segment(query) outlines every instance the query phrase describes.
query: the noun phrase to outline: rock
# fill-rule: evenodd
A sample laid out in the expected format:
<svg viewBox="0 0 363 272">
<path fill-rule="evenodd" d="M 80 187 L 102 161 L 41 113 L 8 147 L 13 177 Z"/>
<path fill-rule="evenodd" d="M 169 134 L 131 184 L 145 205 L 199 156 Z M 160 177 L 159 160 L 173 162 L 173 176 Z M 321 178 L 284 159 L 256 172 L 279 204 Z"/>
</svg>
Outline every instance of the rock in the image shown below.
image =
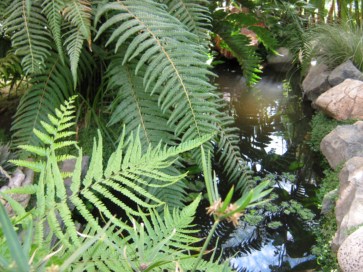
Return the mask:
<svg viewBox="0 0 363 272">
<path fill-rule="evenodd" d="M 325 194 L 322 203 L 321 214 L 324 215 L 328 214 L 331 211 L 333 211 L 335 205 L 336 199 L 338 195 L 338 191 L 339 190 L 335 189 Z"/>
<path fill-rule="evenodd" d="M 327 66 L 321 63 L 314 66 L 311 66 L 307 75 L 303 81 L 302 85 L 304 98 L 313 102 L 323 93 L 329 89 L 331 87 L 328 81 L 328 78 L 330 73 Z"/>
<path fill-rule="evenodd" d="M 267 61 L 269 66 L 273 68 L 276 71 L 281 72 L 285 72 L 289 71 L 292 67 L 293 59 L 293 55 L 288 48 L 282 47 L 281 47 L 276 50 L 278 54 L 270 55 L 267 56 Z"/>
<path fill-rule="evenodd" d="M 324 93 L 319 96 L 315 102 L 316 107 L 321 110 L 327 115 L 333 118 L 338 120 L 355 119 L 363 119 L 363 81 L 356 80 L 350 79 L 346 79 L 344 82 L 330 89 Z"/>
<path fill-rule="evenodd" d="M 9 181 L 8 184 L 0 188 L 0 191 L 5 191 L 9 189 L 20 188 L 20 187 L 32 184 L 34 179 L 34 172 L 31 170 L 27 168 L 17 167 L 12 176 L 7 176 Z M 16 201 L 24 208 L 26 208 L 29 202 L 31 195 L 29 194 L 20 194 L 12 193 L 14 194 L 9 194 L 9 195 L 12 199 Z M 4 199 L 0 198 L 0 201 L 4 204 L 5 208 L 5 209 L 9 215 L 9 216 L 13 216 L 15 214 L 13 209 L 9 202 Z"/>
<path fill-rule="evenodd" d="M 331 86 L 335 86 L 341 83 L 346 79 L 350 79 L 363 80 L 363 74 L 356 68 L 352 62 L 352 61 L 348 60 L 334 69 L 329 76 L 328 81 Z"/>
<path fill-rule="evenodd" d="M 357 156 L 363 156 L 363 121 L 359 121 L 352 125 L 347 125 L 337 126 L 334 130 L 324 137 L 320 145 L 320 149 L 321 151 L 328 161 L 331 167 L 334 169 L 340 164 L 344 163 L 351 158 Z"/>
<path fill-rule="evenodd" d="M 339 197 L 336 203 L 335 214 L 338 228 L 332 243 L 332 248 L 336 251 L 343 243 L 352 229 L 362 224 L 363 224 L 363 212 L 362 214 L 363 206 L 363 157 L 354 157 L 347 161 L 344 166 L 339 175 L 340 186 L 339 187 Z"/>
<path fill-rule="evenodd" d="M 337 256 L 338 261 L 341 271 L 346 272 L 356 272 L 363 271 L 363 228 L 359 228 L 359 229 L 352 233 L 344 242 L 339 249 Z"/>
</svg>

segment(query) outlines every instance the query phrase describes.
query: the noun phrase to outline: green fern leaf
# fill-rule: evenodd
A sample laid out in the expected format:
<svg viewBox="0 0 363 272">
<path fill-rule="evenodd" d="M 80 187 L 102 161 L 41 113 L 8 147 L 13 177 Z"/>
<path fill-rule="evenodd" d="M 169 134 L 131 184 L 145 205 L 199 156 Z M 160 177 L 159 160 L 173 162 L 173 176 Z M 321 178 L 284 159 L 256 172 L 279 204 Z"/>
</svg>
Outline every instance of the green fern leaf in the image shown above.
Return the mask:
<svg viewBox="0 0 363 272">
<path fill-rule="evenodd" d="M 14 119 L 11 130 L 13 131 L 13 145 L 32 145 L 40 143 L 33 133 L 33 129 L 42 130 L 41 121 L 46 121 L 46 117 L 49 113 L 54 114 L 54 108 L 58 106 L 66 99 L 71 96 L 74 89 L 72 83 L 72 76 L 67 66 L 61 64 L 59 57 L 52 55 L 45 64 L 46 68 L 44 73 L 32 77 L 30 82 L 31 87 L 23 97 L 20 102 L 16 113 Z"/>
<path fill-rule="evenodd" d="M 141 77 L 134 75 L 135 65 L 134 61 L 128 64 L 122 65 L 123 54 L 117 54 L 112 60 L 108 68 L 107 74 L 108 82 L 108 93 L 113 99 L 110 106 L 112 114 L 108 125 L 114 127 L 113 125 L 125 124 L 127 129 L 127 134 L 135 130 L 140 126 L 140 135 L 143 146 L 154 145 L 158 144 L 161 139 L 167 144 L 173 144 L 177 140 L 173 136 L 174 129 L 167 122 L 168 114 L 162 112 L 158 106 L 157 95 L 151 95 L 145 92 Z"/>
<path fill-rule="evenodd" d="M 12 45 L 15 50 L 15 54 L 23 58 L 21 61 L 25 74 L 32 74 L 39 73 L 44 70 L 44 64 L 51 51 L 50 34 L 46 27 L 47 23 L 46 18 L 43 16 L 41 8 L 38 2 L 32 2 L 29 12 L 29 3 L 25 0 L 17 0 L 12 2 L 12 3 L 8 8 L 5 15 L 6 19 L 5 24 L 6 34 L 10 36 L 12 41 Z"/>
<path fill-rule="evenodd" d="M 75 86 L 77 83 L 77 74 L 78 66 L 84 40 L 86 40 L 90 49 L 91 49 L 91 33 L 90 29 L 91 23 L 91 8 L 90 1 L 86 0 L 67 0 L 64 8 L 62 13 L 66 21 L 68 21 L 71 25 L 68 30 L 66 34 L 66 38 L 65 43 L 66 47 L 70 60 L 72 74 Z"/>
<path fill-rule="evenodd" d="M 64 1 L 62 0 L 45 0 L 42 4 L 43 9 L 42 11 L 45 15 L 47 19 L 50 30 L 52 34 L 52 37 L 56 45 L 57 50 L 60 58 L 63 64 L 65 63 L 62 43 L 62 37 L 61 31 L 62 19 L 61 12 L 64 7 Z"/>
<path fill-rule="evenodd" d="M 209 2 L 206 0 L 169 0 L 165 1 L 161 1 L 168 6 L 168 10 L 171 15 L 176 18 L 180 21 L 186 26 L 189 31 L 197 35 L 201 44 L 207 48 L 209 41 L 209 36 L 208 32 L 211 27 L 211 20 L 210 13 L 208 8 Z"/>
<path fill-rule="evenodd" d="M 117 28 L 109 38 L 108 43 L 115 42 L 115 51 L 127 40 L 131 39 L 124 56 L 124 63 L 139 56 L 136 72 L 148 62 L 143 79 L 144 78 L 145 89 L 152 93 L 159 92 L 158 103 L 163 111 L 174 110 L 168 119 L 169 124 L 176 126 L 176 135 L 184 140 L 188 140 L 212 133 L 217 129 L 213 125 L 216 121 L 213 102 L 205 103 L 206 95 L 214 96 L 206 90 L 215 88 L 208 83 L 209 73 L 206 63 L 206 56 L 202 52 L 202 48 L 198 43 L 198 37 L 185 29 L 184 25 L 177 20 L 166 11 L 163 6 L 151 1 L 124 1 L 102 5 L 96 16 L 96 23 L 102 14 L 113 10 L 112 16 L 100 27 L 96 39 L 109 28 L 115 25 Z M 141 35 L 132 36 L 140 31 Z"/>
</svg>

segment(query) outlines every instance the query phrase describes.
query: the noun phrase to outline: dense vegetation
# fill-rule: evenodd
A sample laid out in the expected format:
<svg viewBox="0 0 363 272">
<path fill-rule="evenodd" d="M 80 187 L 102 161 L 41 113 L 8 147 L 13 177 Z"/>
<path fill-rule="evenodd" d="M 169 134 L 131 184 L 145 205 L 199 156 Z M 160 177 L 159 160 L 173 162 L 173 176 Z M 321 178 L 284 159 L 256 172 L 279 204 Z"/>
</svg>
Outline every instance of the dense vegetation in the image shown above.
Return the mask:
<svg viewBox="0 0 363 272">
<path fill-rule="evenodd" d="M 0 148 L 1 185 L 5 184 L 15 165 L 32 169 L 37 173 L 33 184 L 1 191 L 0 222 L 2 226 L 0 268 L 9 271 L 55 271 L 76 270 L 85 271 L 158 271 L 162 269 L 180 271 L 229 271 L 228 262 L 219 263 L 219 255 L 202 260 L 204 253 L 211 248 L 210 239 L 220 221 L 225 220 L 237 225 L 243 211 L 269 193 L 268 181 L 256 186 L 238 148 L 239 137 L 233 125 L 234 121 L 223 109 L 227 106 L 213 84 L 211 37 L 217 49 L 238 59 L 248 84 L 258 82 L 264 57 L 281 45 L 288 45 L 295 56 L 296 65 L 304 68 L 315 57 L 333 66 L 349 58 L 361 69 L 363 60 L 360 40 L 363 4 L 356 1 L 251 1 L 161 0 L 125 0 L 121 1 L 95 0 L 3 0 L 0 4 L 0 87 L 10 93 L 19 92 L 21 96 L 11 126 L 11 132 L 0 130 L 3 139 L 10 140 L 10 146 Z M 203 172 L 209 206 L 208 210 L 215 222 L 203 246 L 199 246 L 192 223 L 200 196 L 190 203 L 185 202 L 187 170 L 194 167 Z M 222 166 L 232 188 L 223 201 L 219 196 L 216 177 L 212 174 L 212 159 Z M 17 194 L 33 195 L 29 204 L 25 208 L 12 198 Z M 74 158 L 75 170 L 62 174 L 61 162 Z M 91 157 L 88 168 L 82 174 L 82 161 L 85 154 Z M 332 43 L 318 43 L 328 38 L 337 38 Z M 6 215 L 3 204 L 12 211 L 10 218 Z M 17 150 L 17 161 L 9 150 Z M 64 181 L 71 177 L 72 182 L 68 187 Z M 334 31 L 345 34 L 333 36 Z M 246 28 L 253 37 L 246 35 Z"/>
</svg>

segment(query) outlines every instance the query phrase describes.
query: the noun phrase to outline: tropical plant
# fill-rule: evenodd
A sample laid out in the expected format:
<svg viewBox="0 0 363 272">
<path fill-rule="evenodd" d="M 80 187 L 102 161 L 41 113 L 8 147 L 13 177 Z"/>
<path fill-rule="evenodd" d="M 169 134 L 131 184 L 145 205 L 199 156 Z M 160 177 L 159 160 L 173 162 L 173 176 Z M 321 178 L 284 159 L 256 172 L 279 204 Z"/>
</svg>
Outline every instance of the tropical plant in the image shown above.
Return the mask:
<svg viewBox="0 0 363 272">
<path fill-rule="evenodd" d="M 346 24 L 332 25 L 326 24 L 315 27 L 305 34 L 304 38 L 305 44 L 304 49 L 304 61 L 309 64 L 313 58 L 320 62 L 325 63 L 328 67 L 333 68 L 348 60 L 352 61 L 358 69 L 363 70 L 363 62 L 362 29 L 349 23 Z"/>
<path fill-rule="evenodd" d="M 116 151 L 112 153 L 105 166 L 103 166 L 102 137 L 95 141 L 90 163 L 84 178 L 81 173 L 82 151 L 75 141 L 68 139 L 76 134 L 69 129 L 74 126 L 74 96 L 56 111 L 54 115 L 48 115 L 48 121 L 41 123 L 45 133 L 35 129 L 34 133 L 44 146 L 24 145 L 19 147 L 33 155 L 34 160 L 11 160 L 17 166 L 26 166 L 40 174 L 36 184 L 6 190 L 0 193 L 1 197 L 10 204 L 16 214 L 12 224 L 7 216 L 4 207 L 0 204 L 0 222 L 3 228 L 3 236 L 0 236 L 2 258 L 0 260 L 0 268 L 12 271 L 39 271 L 55 269 L 59 271 L 81 270 L 92 271 L 154 271 L 167 270 L 230 271 L 228 263 L 220 264 L 212 260 L 206 261 L 201 259 L 210 240 L 208 238 L 202 250 L 195 244 L 201 240 L 192 235 L 198 231 L 192 225 L 195 212 L 201 197 L 197 197 L 192 203 L 181 210 L 176 208 L 170 209 L 166 204 L 145 189 L 151 187 L 167 187 L 180 181 L 186 174 L 178 175 L 168 174 L 165 170 L 177 160 L 179 154 L 202 145 L 211 135 L 182 143 L 177 147 L 164 147 L 160 144 L 155 147 L 149 146 L 144 152 L 139 134 L 130 136 L 127 140 L 123 132 Z M 268 194 L 270 190 L 264 190 L 267 184 L 263 183 L 235 203 L 230 205 L 232 193 L 230 193 L 215 215 L 218 222 L 230 218 L 236 223 L 241 212 L 249 205 Z M 202 152 L 202 159 L 210 203 L 217 198 L 216 182 L 212 182 L 210 161 Z M 72 173 L 62 173 L 58 163 L 73 157 L 62 152 L 69 145 L 76 145 L 79 154 L 74 158 L 75 168 Z M 35 198 L 34 205 L 25 209 L 11 198 L 13 193 L 20 194 L 33 194 Z M 24 241 L 19 241 L 14 226 L 27 237 Z M 163 205 L 162 213 L 155 209 Z M 64 181 L 65 177 L 71 177 L 71 181 Z M 115 216 L 113 206 L 118 208 Z M 198 255 L 191 254 L 200 251 Z M 124 211 L 120 216 L 120 209 Z"/>
<path fill-rule="evenodd" d="M 53 109 L 74 94 L 78 94 L 100 127 L 109 140 L 116 144 L 121 138 L 121 129 L 125 124 L 127 136 L 140 127 L 139 131 L 143 150 L 147 149 L 150 144 L 156 146 L 161 138 L 164 143 L 177 145 L 182 142 L 213 134 L 212 140 L 204 144 L 207 151 L 218 150 L 220 159 L 230 180 L 239 183 L 239 189 L 248 186 L 247 168 L 241 158 L 236 139 L 235 130 L 231 128 L 233 120 L 223 112 L 224 102 L 216 92 L 216 88 L 209 81 L 214 75 L 209 71 L 208 58 L 209 28 L 212 23 L 207 0 L 176 0 L 164 1 L 148 0 L 126 1 L 53 0 L 35 1 L 16 0 L 1 6 L 0 11 L 4 26 L 4 39 L 11 41 L 11 51 L 18 59 L 24 73 L 30 80 L 29 88 L 21 100 L 12 127 L 12 141 L 14 145 L 25 145 L 40 144 L 39 139 L 32 134 L 33 129 L 42 130 L 41 122 L 46 119 L 47 114 L 54 114 Z M 201 167 L 200 152 L 198 148 L 192 152 L 195 160 Z M 175 167 L 169 171 L 179 171 Z"/>
</svg>

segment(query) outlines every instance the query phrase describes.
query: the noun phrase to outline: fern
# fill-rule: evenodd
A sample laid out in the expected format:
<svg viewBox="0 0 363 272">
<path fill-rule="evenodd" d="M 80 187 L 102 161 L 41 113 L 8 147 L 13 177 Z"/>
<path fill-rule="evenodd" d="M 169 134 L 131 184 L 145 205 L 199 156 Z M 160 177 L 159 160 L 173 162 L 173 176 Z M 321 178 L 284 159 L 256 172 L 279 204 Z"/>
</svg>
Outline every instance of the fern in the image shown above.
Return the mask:
<svg viewBox="0 0 363 272">
<path fill-rule="evenodd" d="M 197 35 L 201 44 L 206 47 L 208 47 L 209 41 L 209 36 L 208 32 L 211 27 L 211 20 L 209 10 L 208 8 L 209 2 L 205 0 L 169 0 L 167 1 L 163 1 L 161 2 L 167 4 L 169 13 L 183 23 L 187 28 L 191 32 Z"/>
<path fill-rule="evenodd" d="M 52 34 L 52 37 L 56 45 L 57 50 L 62 63 L 64 63 L 64 57 L 63 48 L 61 28 L 62 23 L 62 19 L 61 12 L 64 7 L 64 1 L 62 0 L 45 0 L 42 4 L 43 9 L 42 11 L 45 15 L 47 19 L 49 27 Z"/>
<path fill-rule="evenodd" d="M 257 55 L 254 47 L 249 46 L 250 41 L 249 38 L 244 35 L 240 34 L 236 34 L 232 35 L 233 31 L 233 25 L 227 21 L 219 21 L 219 23 L 215 25 L 214 30 L 223 40 L 227 44 L 229 49 L 237 59 L 242 69 L 243 74 L 248 84 L 252 84 L 257 83 L 260 78 L 257 74 L 262 72 L 258 68 L 260 64 L 261 60 Z"/>
<path fill-rule="evenodd" d="M 1 78 L 5 81 L 11 77 L 12 76 L 18 75 L 22 73 L 22 70 L 20 62 L 18 57 L 12 52 L 7 52 L 6 56 L 4 58 L 0 58 L 0 78 Z"/>
<path fill-rule="evenodd" d="M 7 9 L 5 15 L 5 24 L 6 34 L 11 37 L 12 45 L 15 50 L 15 54 L 22 57 L 22 64 L 25 74 L 35 74 L 43 71 L 45 62 L 51 51 L 50 34 L 47 28 L 47 22 L 41 11 L 42 11 L 38 2 L 29 3 L 25 0 L 15 0 Z"/>
<path fill-rule="evenodd" d="M 197 37 L 184 29 L 183 25 L 164 10 L 162 6 L 152 1 L 126 1 L 107 4 L 101 7 L 96 16 L 95 22 L 99 21 L 100 16 L 109 11 L 115 11 L 114 16 L 110 17 L 100 28 L 96 38 L 100 36 L 104 31 L 117 23 L 117 28 L 110 37 L 107 44 L 115 42 L 115 51 L 128 39 L 132 39 L 125 53 L 124 63 L 134 58 L 139 57 L 136 68 L 136 72 L 148 62 L 148 65 L 143 76 L 146 90 L 151 91 L 151 95 L 160 88 L 159 103 L 163 111 L 174 109 L 168 122 L 176 127 L 175 134 L 184 140 L 191 139 L 210 133 L 215 129 L 213 123 L 217 121 L 214 117 L 214 103 L 205 103 L 205 97 L 212 95 L 206 92 L 207 88 L 214 89 L 207 81 L 209 73 L 205 64 L 206 56 L 202 54 L 201 49 L 196 43 Z M 141 32 L 137 37 L 131 35 Z"/>
<path fill-rule="evenodd" d="M 157 96 L 146 93 L 143 86 L 141 77 L 133 74 L 136 65 L 134 61 L 128 64 L 122 65 L 123 55 L 120 53 L 113 57 L 106 74 L 108 81 L 108 94 L 113 100 L 110 106 L 112 114 L 109 122 L 109 126 L 122 123 L 126 124 L 127 134 L 136 129 L 140 126 L 140 137 L 145 146 L 158 144 L 161 140 L 167 144 L 174 144 L 176 139 L 173 135 L 174 128 L 167 124 L 167 118 L 171 114 L 163 113 L 158 106 Z"/>
<path fill-rule="evenodd" d="M 45 72 L 32 77 L 30 82 L 31 87 L 23 97 L 22 97 L 13 121 L 12 128 L 13 133 L 12 136 L 14 145 L 30 145 L 39 143 L 37 137 L 32 133 L 33 129 L 41 129 L 41 121 L 45 121 L 48 113 L 53 113 L 54 109 L 62 103 L 62 102 L 73 94 L 72 76 L 67 66 L 62 64 L 58 56 L 52 55 L 45 64 Z"/>
<path fill-rule="evenodd" d="M 62 13 L 64 17 L 74 28 L 71 27 L 66 34 L 67 37 L 65 41 L 66 47 L 70 60 L 71 69 L 74 82 L 74 84 L 77 84 L 77 71 L 78 65 L 83 43 L 85 39 L 88 43 L 89 48 L 91 48 L 91 32 L 90 28 L 91 24 L 91 9 L 89 0 L 67 0 L 64 8 Z"/>
</svg>

